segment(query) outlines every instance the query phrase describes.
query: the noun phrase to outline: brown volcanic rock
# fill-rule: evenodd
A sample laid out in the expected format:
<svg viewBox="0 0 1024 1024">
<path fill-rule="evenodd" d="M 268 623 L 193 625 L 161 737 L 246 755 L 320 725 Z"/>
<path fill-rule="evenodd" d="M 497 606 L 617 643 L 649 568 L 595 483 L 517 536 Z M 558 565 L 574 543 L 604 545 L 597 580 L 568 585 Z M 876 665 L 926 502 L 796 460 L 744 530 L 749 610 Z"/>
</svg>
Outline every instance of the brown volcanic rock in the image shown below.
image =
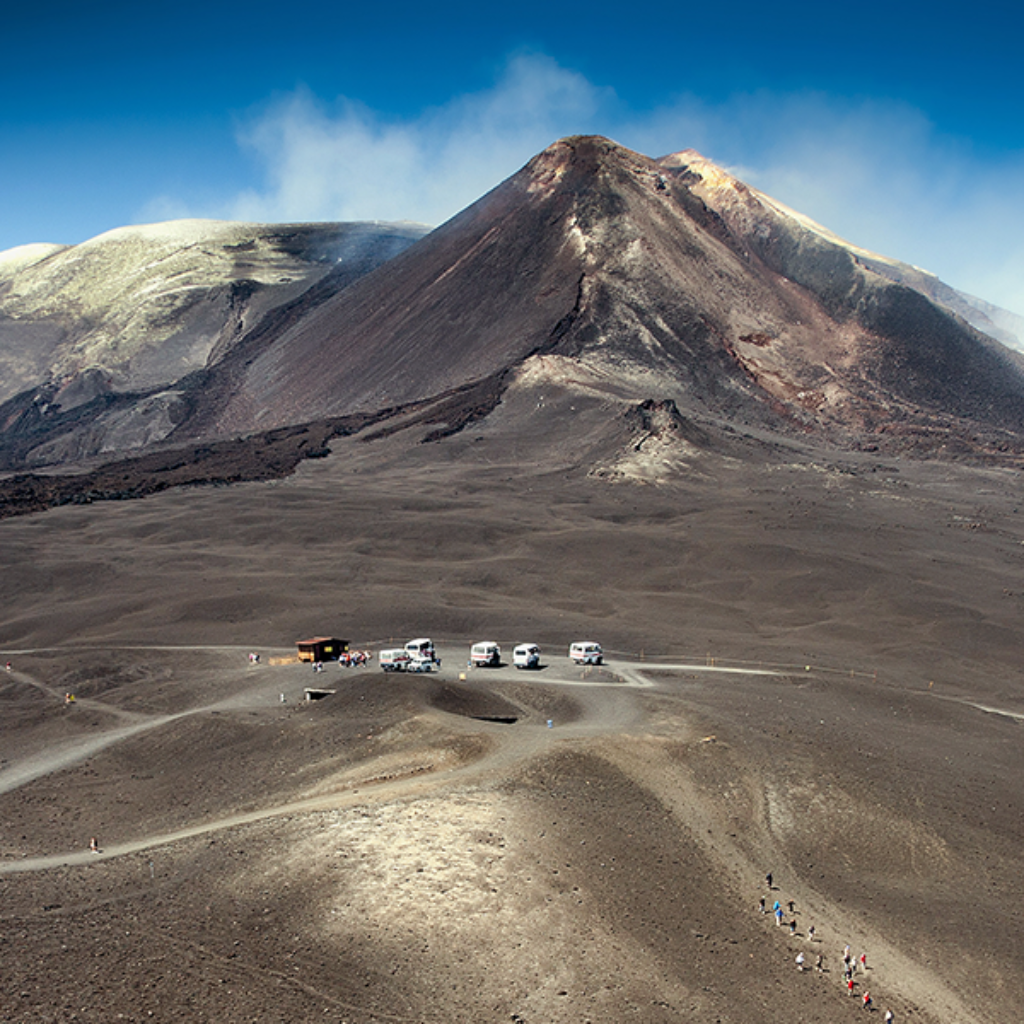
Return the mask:
<svg viewBox="0 0 1024 1024">
<path fill-rule="evenodd" d="M 928 271 L 849 243 L 819 224 L 738 179 L 691 149 L 661 157 L 657 162 L 671 174 L 682 177 L 705 202 L 729 224 L 731 230 L 776 269 L 808 286 L 816 275 L 826 286 L 837 272 L 849 282 L 852 261 L 888 280 L 904 285 L 971 324 L 986 335 L 1021 352 L 1024 348 L 1024 318 L 949 286 Z"/>
<path fill-rule="evenodd" d="M 658 160 L 667 173 L 686 183 L 770 269 L 806 289 L 838 324 L 853 323 L 875 341 L 851 369 L 863 382 L 844 379 L 841 385 L 881 404 L 880 414 L 926 422 L 929 415 L 966 418 L 1018 432 L 1024 420 L 1021 386 L 1022 356 L 991 341 L 998 330 L 960 295 L 922 271 L 844 242 L 826 229 L 735 178 L 690 149 Z M 742 357 L 754 374 L 765 359 L 747 347 Z M 969 329 L 959 316 L 976 318 L 992 327 L 991 334 Z M 771 339 L 764 337 L 753 339 L 761 347 L 770 347 Z M 831 371 L 827 349 L 822 350 L 822 364 Z"/>
<path fill-rule="evenodd" d="M 723 324 L 740 293 L 753 291 L 759 300 L 774 306 L 779 322 L 793 318 L 792 305 L 771 300 L 726 244 L 724 226 L 683 186 L 670 190 L 654 162 L 600 138 L 577 138 L 555 143 L 504 184 L 408 251 L 327 302 L 272 342 L 237 378 L 237 392 L 214 414 L 213 429 L 230 432 L 286 422 L 308 415 L 331 415 L 418 400 L 507 369 L 540 352 L 579 357 L 592 356 L 617 379 L 623 395 L 632 393 L 635 378 L 657 374 L 657 385 L 731 407 L 752 387 L 723 342 Z"/>
<path fill-rule="evenodd" d="M 555 143 L 491 193 L 399 255 L 355 280 L 341 268 L 267 313 L 202 368 L 155 392 L 85 393 L 67 410 L 49 393 L 23 392 L 0 408 L 2 467 L 61 464 L 161 447 L 184 447 L 355 415 L 392 420 L 385 433 L 417 423 L 433 426 L 425 440 L 445 436 L 487 416 L 516 388 L 527 392 L 507 429 L 551 434 L 534 414 L 553 387 L 603 402 L 609 437 L 624 410 L 647 401 L 671 402 L 683 418 L 743 432 L 765 429 L 847 447 L 992 458 L 1019 452 L 1024 442 L 1024 359 L 878 269 L 887 261 L 855 249 L 689 152 L 655 161 L 598 137 L 574 137 Z M 666 449 L 656 476 L 662 479 L 683 463 Z M 609 454 L 604 461 L 614 476 L 634 473 Z M 152 486 L 139 479 L 114 490 L 147 492 Z M 253 462 L 247 479 L 267 476 Z"/>
<path fill-rule="evenodd" d="M 550 149 L 524 170 L 416 245 L 410 259 L 399 256 L 297 321 L 253 358 L 244 349 L 225 362 L 219 377 L 229 379 L 232 392 L 222 406 L 204 410 L 185 430 L 245 431 L 347 410 L 367 410 L 417 401 L 505 369 L 549 344 L 576 306 L 582 269 L 576 248 L 568 240 L 564 228 L 573 204 L 571 195 L 563 194 L 543 203 L 534 193 L 547 172 L 542 167 L 553 160 Z"/>
<path fill-rule="evenodd" d="M 1023 360 L 915 292 L 871 270 L 847 247 L 806 229 L 797 217 L 787 218 L 735 182 L 730 204 L 712 204 L 705 163 L 669 157 L 658 163 L 598 137 L 558 141 L 488 195 L 400 256 L 331 298 L 253 351 L 241 345 L 221 366 L 215 405 L 200 399 L 197 414 L 178 434 L 227 434 L 419 401 L 515 368 L 535 354 L 568 356 L 601 381 L 601 389 L 633 402 L 658 394 L 703 414 L 816 433 L 847 444 L 895 431 L 905 444 L 934 447 L 952 433 L 970 445 L 979 428 L 989 431 L 979 447 L 1015 446 L 1024 420 Z"/>
</svg>

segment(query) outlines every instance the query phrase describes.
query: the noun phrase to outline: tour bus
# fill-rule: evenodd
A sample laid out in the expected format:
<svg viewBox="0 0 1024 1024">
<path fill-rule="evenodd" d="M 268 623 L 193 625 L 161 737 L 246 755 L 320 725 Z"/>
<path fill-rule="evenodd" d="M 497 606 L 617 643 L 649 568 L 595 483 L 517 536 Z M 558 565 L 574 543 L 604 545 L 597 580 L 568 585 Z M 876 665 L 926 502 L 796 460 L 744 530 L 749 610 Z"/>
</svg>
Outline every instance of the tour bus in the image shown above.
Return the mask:
<svg viewBox="0 0 1024 1024">
<path fill-rule="evenodd" d="M 413 656 L 406 650 L 402 648 L 395 649 L 384 649 L 379 652 L 378 658 L 381 669 L 385 672 L 406 671 L 413 661 Z"/>
<path fill-rule="evenodd" d="M 495 642 L 487 641 L 473 644 L 471 648 L 470 657 L 471 664 L 476 667 L 496 667 L 500 665 L 501 653 L 499 645 Z"/>
<path fill-rule="evenodd" d="M 530 643 L 524 643 L 516 646 L 513 651 L 513 665 L 518 669 L 535 669 L 539 667 L 540 659 L 540 649 L 536 644 Z"/>
<path fill-rule="evenodd" d="M 570 645 L 569 656 L 574 663 L 582 665 L 602 665 L 603 653 L 601 645 L 595 642 L 575 642 Z"/>
<path fill-rule="evenodd" d="M 433 640 L 429 638 L 416 638 L 406 643 L 405 649 L 414 659 L 421 660 L 426 660 L 430 662 L 439 662 L 436 653 Z"/>
</svg>

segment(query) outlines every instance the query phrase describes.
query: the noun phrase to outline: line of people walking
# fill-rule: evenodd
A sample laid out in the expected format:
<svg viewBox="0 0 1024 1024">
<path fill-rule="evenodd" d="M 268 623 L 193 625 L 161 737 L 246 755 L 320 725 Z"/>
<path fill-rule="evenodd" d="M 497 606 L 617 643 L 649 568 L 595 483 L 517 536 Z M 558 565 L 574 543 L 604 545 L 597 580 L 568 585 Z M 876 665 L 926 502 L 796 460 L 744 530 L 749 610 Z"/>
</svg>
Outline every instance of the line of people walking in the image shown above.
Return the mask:
<svg viewBox="0 0 1024 1024">
<path fill-rule="evenodd" d="M 858 970 L 866 977 L 868 969 L 866 951 L 854 960 L 851 948 L 848 944 L 844 947 L 842 958 L 843 964 L 843 975 L 849 995 L 856 996 L 857 983 L 855 976 Z M 795 937 L 798 933 L 797 928 L 795 900 L 790 899 L 785 901 L 786 910 L 782 902 L 777 898 L 772 901 L 771 912 L 777 927 L 782 927 L 788 919 L 789 934 Z M 802 972 L 810 969 L 804 951 L 799 951 L 795 959 L 797 969 Z M 824 953 L 819 952 L 815 954 L 814 970 L 819 973 L 826 973 Z M 870 1012 L 874 1009 L 872 997 L 869 990 L 865 989 L 860 997 L 865 1010 Z M 769 894 L 774 894 L 776 890 L 773 875 L 770 871 L 765 877 Z M 806 934 L 809 942 L 814 943 L 818 941 L 815 926 L 809 925 Z M 759 908 L 761 914 L 768 915 L 768 897 L 760 897 Z M 895 1018 L 892 1010 L 887 1008 L 884 1018 L 885 1024 L 892 1024 Z"/>
</svg>

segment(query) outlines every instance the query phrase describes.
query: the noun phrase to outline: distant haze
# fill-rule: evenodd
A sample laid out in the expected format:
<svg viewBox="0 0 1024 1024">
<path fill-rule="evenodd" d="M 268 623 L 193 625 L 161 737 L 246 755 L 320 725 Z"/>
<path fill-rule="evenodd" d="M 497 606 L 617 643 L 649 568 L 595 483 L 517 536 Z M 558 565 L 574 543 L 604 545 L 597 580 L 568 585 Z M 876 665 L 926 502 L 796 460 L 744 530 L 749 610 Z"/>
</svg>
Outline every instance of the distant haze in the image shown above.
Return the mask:
<svg viewBox="0 0 1024 1024">
<path fill-rule="evenodd" d="M 115 144 L 100 133 L 84 142 L 55 138 L 26 151 L 13 143 L 0 177 L 8 203 L 0 202 L 0 250 L 31 243 L 75 244 L 121 225 L 191 217 L 270 222 L 381 220 L 440 224 L 519 169 L 531 156 L 561 136 L 597 132 L 651 156 L 692 148 L 857 245 L 923 268 L 962 290 L 1024 316 L 1024 155 L 1017 150 L 982 151 L 970 139 L 940 129 L 917 107 L 897 99 L 843 98 L 827 92 L 764 90 L 732 93 L 682 92 L 638 110 L 614 90 L 541 53 L 509 58 L 490 86 L 451 94 L 445 101 L 399 117 L 345 94 L 333 95 L 298 85 L 249 107 L 221 127 L 187 135 L 198 156 L 190 161 L 180 127 L 160 143 L 164 155 L 152 166 L 151 140 L 135 138 Z M 73 182 L 57 179 L 77 168 Z"/>
<path fill-rule="evenodd" d="M 197 215 L 263 221 L 330 220 L 407 220 L 439 224 L 503 180 L 556 137 L 596 131 L 640 151 L 656 155 L 692 147 L 854 243 L 929 270 L 951 284 L 1018 313 L 1024 313 L 1024 186 L 1024 160 L 984 161 L 962 140 L 940 134 L 918 110 L 899 102 L 840 100 L 820 94 L 748 93 L 714 104 L 686 95 L 642 115 L 627 109 L 613 92 L 542 55 L 513 58 L 493 88 L 462 95 L 403 120 L 384 117 L 368 106 L 341 97 L 328 102 L 301 87 L 254 110 L 238 125 L 238 143 L 254 163 L 261 182 L 211 206 L 183 194 L 155 196 L 137 216 L 139 221 Z"/>
</svg>

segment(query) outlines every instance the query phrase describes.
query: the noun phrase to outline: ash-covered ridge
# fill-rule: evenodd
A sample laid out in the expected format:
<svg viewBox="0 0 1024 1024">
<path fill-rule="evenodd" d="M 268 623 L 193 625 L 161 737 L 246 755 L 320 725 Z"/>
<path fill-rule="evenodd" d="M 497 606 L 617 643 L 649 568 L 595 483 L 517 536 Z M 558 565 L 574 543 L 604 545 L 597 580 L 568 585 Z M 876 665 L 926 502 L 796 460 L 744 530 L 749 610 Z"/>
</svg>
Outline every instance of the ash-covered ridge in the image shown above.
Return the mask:
<svg viewBox="0 0 1024 1024">
<path fill-rule="evenodd" d="M 58 463 L 101 452 L 137 449 L 164 438 L 175 426 L 181 379 L 216 364 L 232 347 L 276 312 L 317 287 L 340 288 L 398 253 L 428 231 L 423 225 L 374 223 L 267 225 L 199 220 L 187 220 L 120 228 L 75 246 L 28 245 L 0 254 L 0 404 L 0 429 L 10 438 L 35 434 L 39 443 L 28 461 Z"/>
<path fill-rule="evenodd" d="M 452 220 L 414 242 L 411 229 L 352 225 L 263 228 L 218 227 L 211 241 L 168 241 L 137 234 L 108 239 L 122 263 L 100 272 L 105 295 L 85 314 L 84 290 L 59 278 L 60 261 L 89 255 L 66 250 L 21 263 L 0 296 L 0 312 L 33 308 L 33 325 L 74 322 L 79 333 L 46 357 L 47 383 L 18 393 L 0 408 L 0 450 L 6 467 L 70 463 L 98 455 L 143 451 L 156 444 L 193 446 L 316 422 L 374 422 L 381 437 L 421 424 L 420 440 L 439 440 L 487 417 L 513 393 L 520 396 L 502 428 L 549 436 L 555 445 L 579 426 L 544 427 L 559 393 L 582 393 L 605 410 L 609 438 L 620 432 L 624 411 L 647 402 L 669 403 L 685 421 L 848 448 L 990 458 L 1024 452 L 1024 359 L 909 283 L 904 266 L 858 249 L 732 177 L 690 150 L 656 161 L 601 137 L 561 139 Z M 642 455 L 665 448 L 654 474 L 660 481 L 691 454 L 672 454 L 678 431 L 645 442 Z M 613 477 L 640 471 L 610 450 L 601 458 Z M 153 312 L 137 333 L 129 329 L 134 300 Z M 171 272 L 187 254 L 202 254 L 203 267 Z M 123 333 L 112 336 L 117 310 L 127 317 Z"/>
<path fill-rule="evenodd" d="M 896 283 L 906 285 L 963 319 L 982 332 L 1016 350 L 1024 352 L 1024 318 L 977 297 L 953 288 L 928 271 L 850 243 L 817 222 L 740 180 L 691 148 L 659 159 L 660 164 L 675 173 L 688 175 L 694 189 L 740 236 L 748 238 L 755 245 L 779 234 L 789 236 L 798 250 L 801 236 L 805 248 L 822 250 L 833 249 L 847 253 L 863 266 Z M 776 245 L 775 255 L 780 269 L 799 272 L 799 261 L 788 261 Z"/>
</svg>

